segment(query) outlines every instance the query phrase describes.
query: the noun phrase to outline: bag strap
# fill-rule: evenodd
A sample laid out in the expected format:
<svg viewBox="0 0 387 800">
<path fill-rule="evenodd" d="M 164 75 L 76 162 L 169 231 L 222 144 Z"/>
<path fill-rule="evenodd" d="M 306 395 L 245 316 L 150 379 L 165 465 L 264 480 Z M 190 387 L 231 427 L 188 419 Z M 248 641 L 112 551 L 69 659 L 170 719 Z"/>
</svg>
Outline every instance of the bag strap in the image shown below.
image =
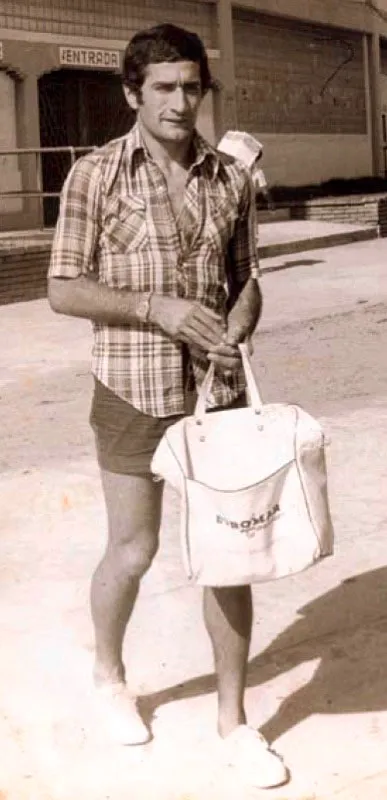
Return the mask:
<svg viewBox="0 0 387 800">
<path fill-rule="evenodd" d="M 253 370 L 249 354 L 249 347 L 247 342 L 238 344 L 242 359 L 242 363 L 246 381 L 248 396 L 248 402 L 255 413 L 260 414 L 262 410 L 263 403 Z M 197 424 L 202 424 L 205 416 L 208 396 L 214 379 L 215 369 L 214 363 L 211 363 L 206 374 L 198 393 L 198 396 L 194 411 L 194 416 L 196 420 Z"/>
<path fill-rule="evenodd" d="M 249 398 L 249 404 L 257 415 L 262 412 L 263 402 L 259 389 L 256 377 L 253 371 L 252 363 L 249 352 L 249 346 L 248 342 L 239 343 L 239 349 L 241 353 L 243 366 L 244 370 Z"/>
</svg>

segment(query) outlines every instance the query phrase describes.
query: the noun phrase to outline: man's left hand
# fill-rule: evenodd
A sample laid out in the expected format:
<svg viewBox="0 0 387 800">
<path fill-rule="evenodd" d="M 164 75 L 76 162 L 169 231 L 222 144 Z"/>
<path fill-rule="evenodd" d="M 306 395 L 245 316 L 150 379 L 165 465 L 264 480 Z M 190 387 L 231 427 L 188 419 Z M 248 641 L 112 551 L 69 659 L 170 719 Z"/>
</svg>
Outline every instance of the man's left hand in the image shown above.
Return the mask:
<svg viewBox="0 0 387 800">
<path fill-rule="evenodd" d="M 237 346 L 228 342 L 228 335 L 225 334 L 223 342 L 217 346 L 211 349 L 208 353 L 208 360 L 214 363 L 217 370 L 229 375 L 237 369 L 241 360 L 240 352 Z"/>
<path fill-rule="evenodd" d="M 254 280 L 250 279 L 245 286 L 229 314 L 227 322 L 227 331 L 224 336 L 221 344 L 211 349 L 208 354 L 209 360 L 214 362 L 216 367 L 225 374 L 229 374 L 237 369 L 241 361 L 241 357 L 238 345 L 250 337 L 253 333 L 260 315 L 262 304 L 262 297 L 258 283 Z"/>
</svg>

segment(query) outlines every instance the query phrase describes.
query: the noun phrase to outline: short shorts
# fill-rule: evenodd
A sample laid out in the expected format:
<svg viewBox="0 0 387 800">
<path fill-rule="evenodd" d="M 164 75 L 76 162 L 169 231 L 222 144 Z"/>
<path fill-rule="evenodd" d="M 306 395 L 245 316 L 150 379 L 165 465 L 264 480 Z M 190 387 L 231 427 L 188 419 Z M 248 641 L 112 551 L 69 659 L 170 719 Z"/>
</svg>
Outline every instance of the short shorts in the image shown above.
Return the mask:
<svg viewBox="0 0 387 800">
<path fill-rule="evenodd" d="M 98 463 L 103 470 L 120 474 L 149 476 L 151 472 L 150 467 L 151 461 L 156 448 L 167 428 L 179 420 L 182 415 L 176 415 L 163 418 L 157 418 L 143 413 L 122 399 L 94 377 L 95 384 L 90 416 L 90 423 L 95 435 Z M 246 397 L 244 393 L 227 408 L 237 408 L 246 406 Z"/>
</svg>

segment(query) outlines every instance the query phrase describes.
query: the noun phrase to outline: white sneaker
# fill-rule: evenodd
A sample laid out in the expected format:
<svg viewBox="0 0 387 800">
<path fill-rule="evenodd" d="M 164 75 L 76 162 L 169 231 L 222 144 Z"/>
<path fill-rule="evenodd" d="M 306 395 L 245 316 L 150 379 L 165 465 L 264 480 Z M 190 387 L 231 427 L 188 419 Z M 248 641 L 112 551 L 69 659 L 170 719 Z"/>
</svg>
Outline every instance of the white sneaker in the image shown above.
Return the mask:
<svg viewBox="0 0 387 800">
<path fill-rule="evenodd" d="M 289 780 L 289 773 L 280 756 L 272 750 L 262 734 L 247 725 L 239 725 L 234 731 L 222 740 L 223 759 L 227 765 L 237 768 L 241 773 L 244 782 L 251 786 L 264 789 L 282 785 Z"/>
<path fill-rule="evenodd" d="M 138 711 L 135 698 L 130 695 L 125 683 L 120 682 L 112 684 L 105 684 L 97 689 L 97 693 L 100 709 L 106 729 L 111 738 L 116 742 L 123 745 L 139 745 L 144 744 L 150 741 L 151 737 L 150 731 L 144 723 Z"/>
</svg>

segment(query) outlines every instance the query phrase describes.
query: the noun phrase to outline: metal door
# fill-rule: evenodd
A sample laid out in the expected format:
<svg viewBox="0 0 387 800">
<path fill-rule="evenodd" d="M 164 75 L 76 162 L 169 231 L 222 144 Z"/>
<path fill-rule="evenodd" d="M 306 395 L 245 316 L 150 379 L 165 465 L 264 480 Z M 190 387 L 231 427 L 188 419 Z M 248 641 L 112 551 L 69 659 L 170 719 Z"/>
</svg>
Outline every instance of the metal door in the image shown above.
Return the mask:
<svg viewBox="0 0 387 800">
<path fill-rule="evenodd" d="M 135 116 L 128 106 L 123 93 L 120 76 L 116 74 L 99 71 L 77 70 L 60 70 L 42 76 L 39 81 L 40 138 L 42 147 L 74 146 L 91 147 L 100 145 L 127 132 L 134 122 Z M 68 154 L 43 154 L 42 159 L 42 176 L 43 190 L 51 192 L 59 192 L 70 166 Z M 57 198 L 44 198 L 44 225 L 54 225 L 57 217 L 59 202 Z"/>
</svg>

